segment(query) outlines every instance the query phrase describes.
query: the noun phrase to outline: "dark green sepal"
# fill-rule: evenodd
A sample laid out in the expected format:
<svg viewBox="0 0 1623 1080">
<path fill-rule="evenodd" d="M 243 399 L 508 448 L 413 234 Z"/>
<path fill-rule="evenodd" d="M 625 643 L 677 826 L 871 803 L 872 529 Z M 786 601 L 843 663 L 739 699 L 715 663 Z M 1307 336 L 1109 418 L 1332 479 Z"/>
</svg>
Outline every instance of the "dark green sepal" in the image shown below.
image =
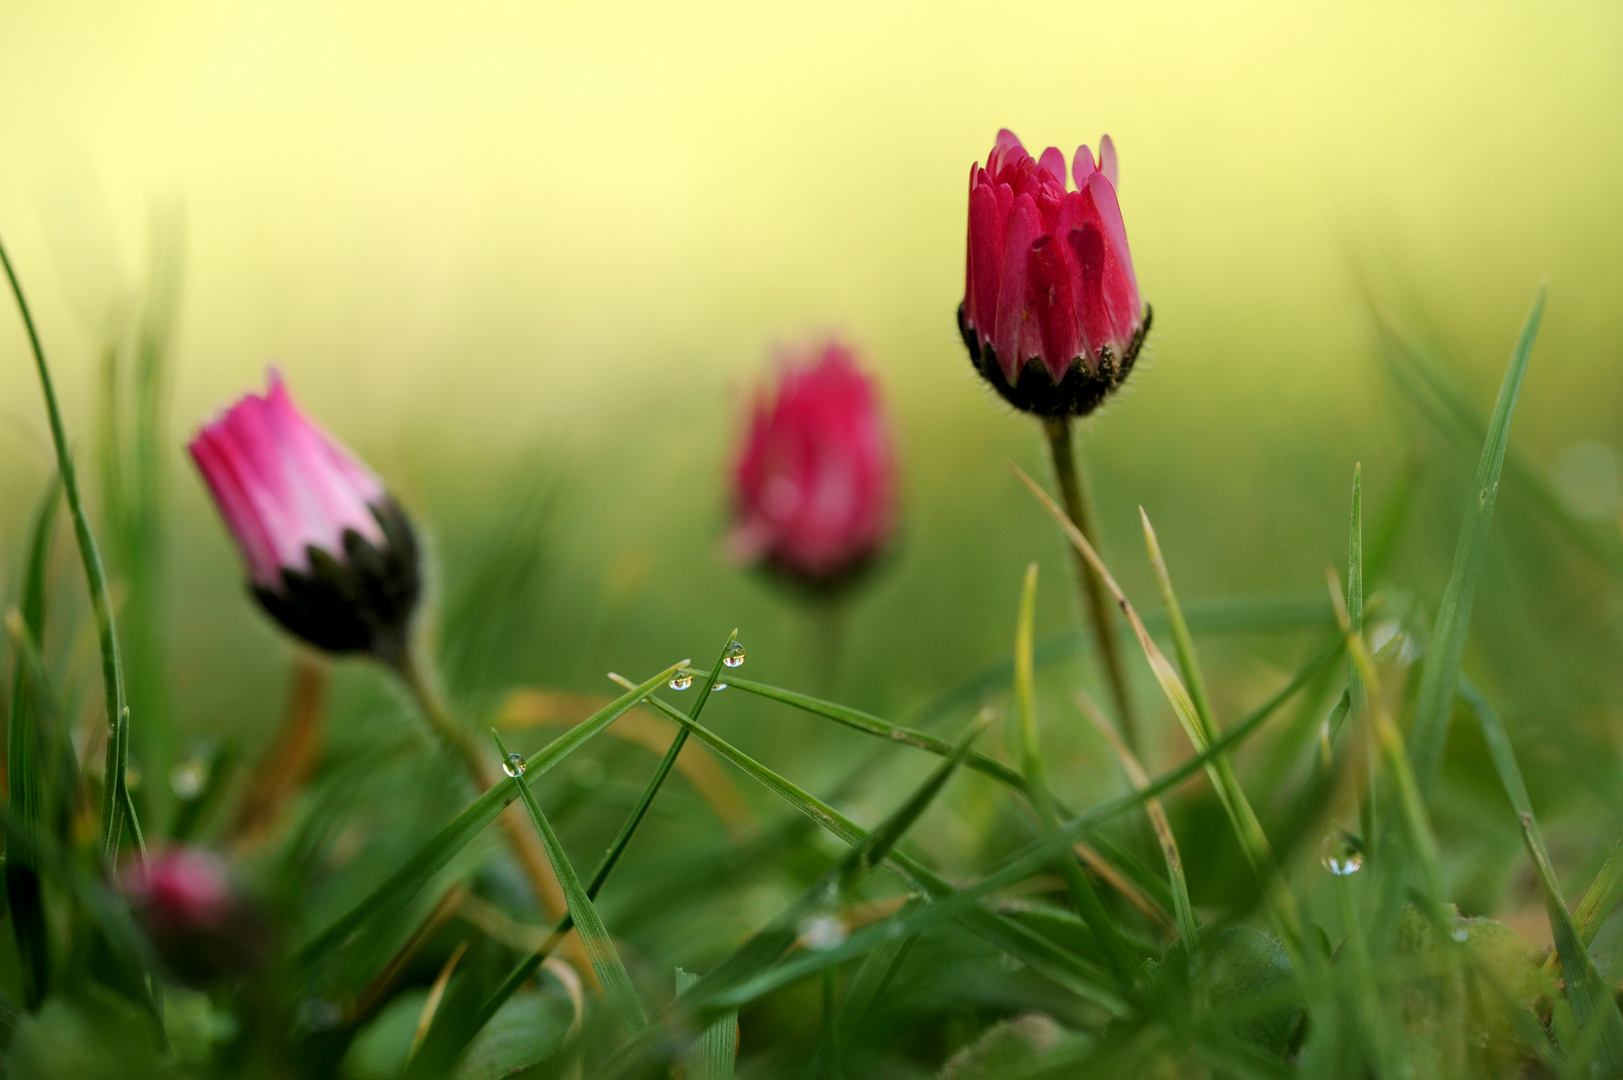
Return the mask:
<svg viewBox="0 0 1623 1080">
<path fill-rule="evenodd" d="M 968 324 L 961 303 L 957 315 L 959 331 L 977 371 L 1009 404 L 1022 411 L 1042 416 L 1086 416 L 1093 412 L 1106 398 L 1123 384 L 1132 370 L 1151 326 L 1153 311 L 1147 304 L 1142 322 L 1122 358 L 1115 357 L 1108 346 L 1102 351 L 1096 370 L 1075 359 L 1058 385 L 1038 358 L 1029 358 L 1012 387 L 1007 381 L 994 349 L 980 341 L 978 332 Z"/>
<path fill-rule="evenodd" d="M 377 546 L 354 530 L 345 530 L 342 540 L 342 558 L 312 545 L 306 549 L 311 566 L 308 573 L 284 567 L 277 587 L 252 585 L 252 592 L 263 608 L 293 635 L 325 651 L 338 654 L 364 652 L 390 664 L 398 663 L 406 651 L 411 620 L 422 589 L 419 549 L 410 521 L 395 501 L 387 496 L 370 508 L 383 533 L 383 543 Z"/>
</svg>

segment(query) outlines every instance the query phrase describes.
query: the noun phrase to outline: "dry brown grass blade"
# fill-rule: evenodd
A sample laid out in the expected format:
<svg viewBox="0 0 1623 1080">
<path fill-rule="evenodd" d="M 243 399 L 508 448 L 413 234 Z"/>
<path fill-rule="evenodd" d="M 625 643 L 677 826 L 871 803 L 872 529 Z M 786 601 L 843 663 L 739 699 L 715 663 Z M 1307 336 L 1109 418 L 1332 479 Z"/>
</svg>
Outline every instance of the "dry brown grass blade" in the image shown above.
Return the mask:
<svg viewBox="0 0 1623 1080">
<path fill-rule="evenodd" d="M 744 799 L 708 748 L 694 740 L 687 741 L 675 766 L 734 837 L 752 828 L 755 822 Z M 500 709 L 494 723 L 505 731 L 555 725 L 572 726 L 605 706 L 611 699 L 603 696 L 527 688 L 514 691 Z M 674 734 L 674 725 L 649 710 L 637 708 L 620 717 L 605 733 L 637 745 L 658 756 L 665 754 Z"/>
<path fill-rule="evenodd" d="M 457 913 L 460 908 L 471 896 L 465 886 L 454 883 L 445 893 L 423 921 L 385 967 L 357 997 L 346 1013 L 345 1022 L 353 1024 L 369 1015 L 393 989 L 401 974 L 427 943 L 432 940 Z"/>
<path fill-rule="evenodd" d="M 231 843 L 239 849 L 252 848 L 274 833 L 293 797 L 302 787 L 322 754 L 325 738 L 328 677 L 324 664 L 303 651 L 296 654 L 291 671 L 282 726 L 250 775 L 237 807 L 228 835 Z"/>
<path fill-rule="evenodd" d="M 465 940 L 459 943 L 437 976 L 425 1001 L 407 1057 L 408 1062 L 415 1053 L 430 1028 L 451 976 L 468 946 L 468 942 Z"/>
</svg>

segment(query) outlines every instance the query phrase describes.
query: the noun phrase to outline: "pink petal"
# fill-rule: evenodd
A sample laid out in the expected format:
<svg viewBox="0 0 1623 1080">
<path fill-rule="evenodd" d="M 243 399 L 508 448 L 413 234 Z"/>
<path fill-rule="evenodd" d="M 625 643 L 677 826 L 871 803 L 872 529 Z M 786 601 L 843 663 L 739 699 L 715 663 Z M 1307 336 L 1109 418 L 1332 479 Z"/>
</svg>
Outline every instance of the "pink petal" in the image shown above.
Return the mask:
<svg viewBox="0 0 1623 1080">
<path fill-rule="evenodd" d="M 1064 154 L 1057 148 L 1052 146 L 1044 150 L 1039 160 L 1039 170 L 1045 173 L 1063 189 L 1065 182 L 1066 171 Z"/>
<path fill-rule="evenodd" d="M 1005 244 L 994 334 L 994 347 L 1005 377 L 1012 386 L 1030 353 L 1022 354 L 1022 343 L 1028 336 L 1026 326 L 1027 279 L 1030 247 L 1038 234 L 1040 219 L 1035 203 L 1028 194 L 1017 198 L 1008 222 Z"/>
<path fill-rule="evenodd" d="M 1072 361 L 1081 352 L 1079 331 L 1073 297 L 1073 282 L 1059 243 L 1051 235 L 1041 237 L 1032 244 L 1029 254 L 1029 307 L 1039 328 L 1042 360 L 1055 385 L 1062 380 Z"/>
<path fill-rule="evenodd" d="M 1073 157 L 1072 168 L 1072 176 L 1078 191 L 1085 185 L 1087 177 L 1095 171 L 1095 164 L 1088 146 L 1084 144 L 1078 147 Z"/>
<path fill-rule="evenodd" d="M 1119 178 L 1117 157 L 1113 142 L 1107 133 L 1101 137 L 1100 150 L 1100 164 L 1099 169 L 1109 181 L 1113 188 L 1119 186 Z"/>
</svg>

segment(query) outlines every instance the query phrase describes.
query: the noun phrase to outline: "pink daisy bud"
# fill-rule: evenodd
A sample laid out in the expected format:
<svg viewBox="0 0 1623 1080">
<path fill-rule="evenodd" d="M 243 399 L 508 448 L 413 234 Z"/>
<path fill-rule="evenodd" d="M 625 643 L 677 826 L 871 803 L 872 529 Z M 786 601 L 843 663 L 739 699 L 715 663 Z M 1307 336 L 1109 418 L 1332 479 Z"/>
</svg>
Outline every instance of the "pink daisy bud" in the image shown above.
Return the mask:
<svg viewBox="0 0 1623 1080">
<path fill-rule="evenodd" d="M 417 545 L 409 520 L 370 470 L 305 415 L 294 402 L 277 372 L 271 371 L 265 395 L 248 394 L 200 432 L 188 447 L 246 564 L 252 592 L 268 612 L 293 634 L 320 648 L 337 653 L 363 651 L 393 663 L 404 653 L 409 623 L 421 590 Z"/>
<path fill-rule="evenodd" d="M 887 545 L 892 531 L 895 507 L 895 468 L 888 430 L 874 383 L 858 369 L 851 349 L 831 341 L 807 361 L 785 370 L 773 396 L 764 387 L 757 391 L 750 421 L 733 470 L 734 526 L 727 546 L 742 561 L 759 564 L 815 591 L 825 591 L 853 579 Z"/>
<path fill-rule="evenodd" d="M 234 887 L 224 862 L 212 852 L 202 848 L 174 847 L 156 855 L 145 865 L 126 865 L 120 880 L 130 908 L 171 974 L 184 983 L 203 987 L 221 978 L 248 973 L 263 962 L 269 951 L 268 927 L 258 908 Z"/>
<path fill-rule="evenodd" d="M 1096 160 L 1085 145 L 1076 150 L 1068 176 L 1063 153 L 1052 146 L 1034 160 L 1010 131 L 1002 130 L 984 166 L 973 165 L 970 176 L 965 296 L 958 313 L 960 331 L 978 370 L 1006 400 L 1022 410 L 1043 415 L 1087 415 L 1127 378 L 1149 328 L 1152 313 L 1139 295 L 1116 191 L 1118 170 L 1114 146 L 1106 135 Z"/>
</svg>

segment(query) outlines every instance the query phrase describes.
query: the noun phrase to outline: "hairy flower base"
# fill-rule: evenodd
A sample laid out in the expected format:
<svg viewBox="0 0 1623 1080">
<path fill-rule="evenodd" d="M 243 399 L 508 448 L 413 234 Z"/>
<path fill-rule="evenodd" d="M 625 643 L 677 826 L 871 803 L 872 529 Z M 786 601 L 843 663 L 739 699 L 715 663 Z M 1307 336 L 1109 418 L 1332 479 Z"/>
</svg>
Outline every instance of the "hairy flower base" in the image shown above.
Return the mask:
<svg viewBox="0 0 1623 1080">
<path fill-rule="evenodd" d="M 1121 359 L 1117 360 L 1107 347 L 1102 350 L 1097 371 L 1091 370 L 1081 361 L 1073 361 L 1062 380 L 1056 385 L 1039 357 L 1029 360 L 1014 386 L 1010 385 L 1004 375 L 995 351 L 990 344 L 981 344 L 978 333 L 966 321 L 964 307 L 961 303 L 958 309 L 958 327 L 976 370 L 1009 403 L 1022 411 L 1043 416 L 1087 416 L 1123 383 L 1131 372 L 1151 325 L 1153 310 L 1145 304 L 1143 320 Z"/>
<path fill-rule="evenodd" d="M 265 610 L 295 636 L 334 653 L 364 652 L 393 665 L 405 655 L 410 618 L 421 591 L 418 545 L 409 520 L 392 498 L 386 497 L 369 507 L 383 531 L 384 545 L 377 546 L 351 528 L 342 533 L 343 561 L 313 545 L 307 549 L 311 567 L 309 574 L 283 567 L 278 587 L 253 586 L 251 590 Z"/>
</svg>

